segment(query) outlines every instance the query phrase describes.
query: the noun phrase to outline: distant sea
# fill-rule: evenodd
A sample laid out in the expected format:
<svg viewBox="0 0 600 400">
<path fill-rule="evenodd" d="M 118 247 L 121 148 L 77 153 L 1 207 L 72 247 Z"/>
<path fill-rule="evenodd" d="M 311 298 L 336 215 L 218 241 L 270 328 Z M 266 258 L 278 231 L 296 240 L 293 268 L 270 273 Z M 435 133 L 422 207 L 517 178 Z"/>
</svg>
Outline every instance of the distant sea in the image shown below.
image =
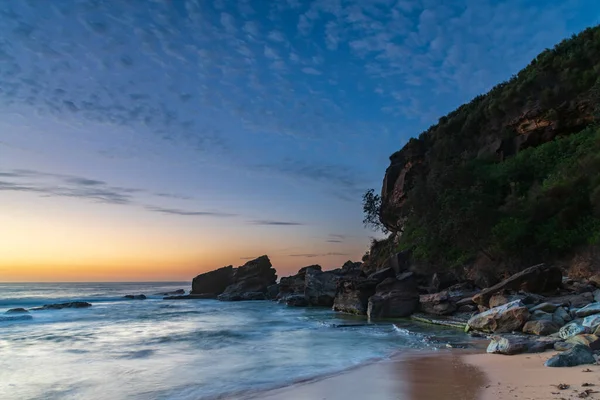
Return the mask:
<svg viewBox="0 0 600 400">
<path fill-rule="evenodd" d="M 369 324 L 364 318 L 348 316 L 320 308 L 294 308 L 268 301 L 242 302 L 221 302 L 214 300 L 189 300 L 165 301 L 158 293 L 190 288 L 190 282 L 151 283 L 54 283 L 0 284 L 0 399 L 194 399 L 211 399 L 287 385 L 300 380 L 340 371 L 372 360 L 408 350 L 431 350 L 444 346 L 447 341 L 460 340 L 460 334 L 453 331 L 430 331 L 427 327 L 408 322 L 385 322 Z M 4 313 L 11 308 L 27 308 L 70 301 L 86 301 L 94 304 L 90 308 L 34 311 L 26 315 Z M 123 295 L 144 293 L 148 300 L 126 300 Z"/>
</svg>

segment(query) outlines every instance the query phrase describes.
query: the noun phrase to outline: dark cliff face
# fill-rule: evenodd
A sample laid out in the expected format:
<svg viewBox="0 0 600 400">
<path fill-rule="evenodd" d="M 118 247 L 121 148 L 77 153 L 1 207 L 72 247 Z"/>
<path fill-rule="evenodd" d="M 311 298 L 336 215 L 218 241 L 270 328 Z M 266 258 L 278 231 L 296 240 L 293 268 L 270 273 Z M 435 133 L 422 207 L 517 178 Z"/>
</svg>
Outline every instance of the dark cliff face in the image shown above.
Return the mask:
<svg viewBox="0 0 600 400">
<path fill-rule="evenodd" d="M 470 250 L 484 250 L 494 247 L 493 239 L 486 238 L 492 234 L 485 229 L 471 232 L 468 225 L 456 228 L 466 218 L 484 218 L 480 223 L 494 225 L 504 217 L 512 185 L 518 188 L 525 185 L 517 174 L 507 177 L 505 186 L 488 188 L 488 182 L 496 182 L 498 166 L 522 152 L 582 131 L 594 123 L 600 97 L 600 28 L 595 26 L 561 43 L 551 50 L 544 51 L 527 67 L 511 79 L 440 119 L 439 123 L 411 140 L 399 151 L 392 155 L 383 181 L 380 220 L 391 232 L 403 232 L 409 230 L 401 241 L 406 248 L 423 244 L 417 254 L 428 260 L 444 263 L 444 257 L 432 256 L 433 246 L 427 236 L 437 235 L 460 236 L 463 231 L 471 245 L 463 244 L 461 250 L 470 246 Z M 547 176 L 536 176 L 535 182 L 528 180 L 522 196 L 533 196 L 533 187 L 543 185 L 555 171 L 547 169 Z M 441 226 L 438 220 L 444 218 L 455 219 L 453 227 Z M 457 212 L 439 211 L 453 203 Z M 491 209 L 492 203 L 495 212 L 484 211 L 481 204 Z M 479 200 L 469 203 L 470 196 Z M 532 158 L 540 156 L 532 153 Z"/>
</svg>

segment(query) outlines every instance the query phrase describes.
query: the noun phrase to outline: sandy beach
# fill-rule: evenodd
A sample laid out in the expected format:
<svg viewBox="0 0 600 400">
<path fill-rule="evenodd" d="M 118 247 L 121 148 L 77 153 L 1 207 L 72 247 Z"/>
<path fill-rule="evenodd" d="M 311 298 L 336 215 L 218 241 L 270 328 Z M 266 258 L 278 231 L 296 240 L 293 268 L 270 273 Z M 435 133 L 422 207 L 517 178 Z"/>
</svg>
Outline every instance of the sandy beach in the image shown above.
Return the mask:
<svg viewBox="0 0 600 400">
<path fill-rule="evenodd" d="M 316 399 L 323 400 L 372 399 L 377 400 L 435 400 L 442 399 L 465 400 L 501 400 L 516 399 L 533 400 L 586 398 L 591 399 L 600 399 L 600 393 L 581 394 L 586 390 L 600 390 L 600 366 L 593 365 L 568 368 L 546 368 L 543 364 L 554 352 L 509 356 L 493 355 L 471 351 L 450 350 L 431 353 L 411 353 L 352 369 L 340 374 L 300 383 L 287 387 L 257 394 L 240 396 L 235 399 L 296 400 Z M 569 385 L 567 389 L 560 389 L 556 386 L 561 383 Z"/>
</svg>

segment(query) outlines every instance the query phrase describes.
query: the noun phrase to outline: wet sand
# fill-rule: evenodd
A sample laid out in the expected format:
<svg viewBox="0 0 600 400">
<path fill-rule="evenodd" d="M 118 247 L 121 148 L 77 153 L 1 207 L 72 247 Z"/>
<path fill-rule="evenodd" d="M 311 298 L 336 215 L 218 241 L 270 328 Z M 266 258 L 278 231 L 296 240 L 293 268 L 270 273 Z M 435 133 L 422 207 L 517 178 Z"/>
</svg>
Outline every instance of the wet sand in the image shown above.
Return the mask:
<svg viewBox="0 0 600 400">
<path fill-rule="evenodd" d="M 578 397 L 582 392 L 587 389 L 600 391 L 600 365 L 588 365 L 566 368 L 552 368 L 544 367 L 544 362 L 556 352 L 548 352 L 539 354 L 526 354 L 510 356 L 483 354 L 464 355 L 464 361 L 486 373 L 489 382 L 484 390 L 480 400 L 536 399 L 576 399 L 580 398 L 595 399 L 600 399 L 600 393 L 593 393 L 585 397 Z M 561 383 L 568 384 L 569 388 L 565 390 L 561 390 L 555 386 Z M 590 383 L 595 386 L 582 387 L 583 383 Z M 582 372 L 589 369 L 593 372 Z"/>
<path fill-rule="evenodd" d="M 246 394 L 235 399 L 296 400 L 340 400 L 363 399 L 386 400 L 437 400 L 441 399 L 466 400 L 479 400 L 487 381 L 483 372 L 473 365 L 464 362 L 462 355 L 466 353 L 448 350 L 431 353 L 409 353 L 397 356 L 392 359 L 378 362 L 355 368 L 336 375 L 297 384 L 283 388 L 252 395 Z"/>
</svg>

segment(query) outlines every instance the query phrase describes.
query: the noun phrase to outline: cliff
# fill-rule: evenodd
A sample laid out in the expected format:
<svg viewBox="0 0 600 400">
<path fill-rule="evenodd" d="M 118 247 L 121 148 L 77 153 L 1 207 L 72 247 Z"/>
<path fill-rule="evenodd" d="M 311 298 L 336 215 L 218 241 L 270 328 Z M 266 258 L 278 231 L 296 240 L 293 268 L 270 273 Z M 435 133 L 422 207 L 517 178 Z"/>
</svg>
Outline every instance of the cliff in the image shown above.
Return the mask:
<svg viewBox="0 0 600 400">
<path fill-rule="evenodd" d="M 411 249 L 418 264 L 429 272 L 452 269 L 459 270 L 482 261 L 509 270 L 521 269 L 534 263 L 570 257 L 600 240 L 600 133 L 595 123 L 599 115 L 600 83 L 600 27 L 593 27 L 539 54 L 529 65 L 508 81 L 453 111 L 390 157 L 381 192 L 380 221 L 391 231 L 399 234 L 399 250 Z"/>
</svg>

